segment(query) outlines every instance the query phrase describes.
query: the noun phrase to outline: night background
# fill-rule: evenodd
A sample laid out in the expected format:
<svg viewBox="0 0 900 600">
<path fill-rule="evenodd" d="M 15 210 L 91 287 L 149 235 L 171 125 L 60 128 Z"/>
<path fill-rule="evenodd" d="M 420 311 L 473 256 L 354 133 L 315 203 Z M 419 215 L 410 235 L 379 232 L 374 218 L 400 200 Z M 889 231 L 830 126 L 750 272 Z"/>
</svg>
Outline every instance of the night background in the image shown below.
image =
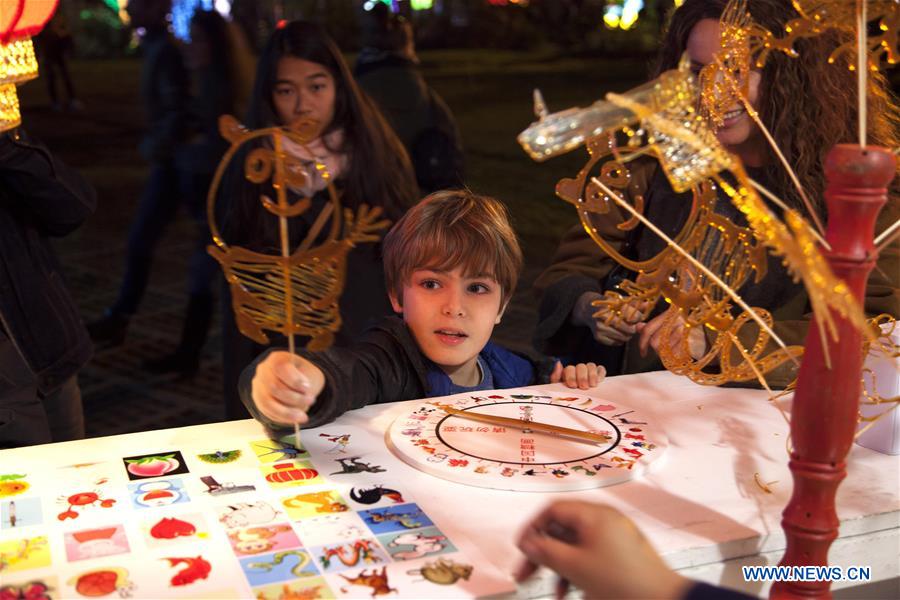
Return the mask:
<svg viewBox="0 0 900 600">
<path fill-rule="evenodd" d="M 527 261 L 517 292 L 493 339 L 515 349 L 528 350 L 537 314 L 530 284 L 549 262 L 562 233 L 575 223 L 576 213 L 552 193 L 557 179 L 574 176 L 588 158 L 583 149 L 540 165 L 531 161 L 516 143 L 516 135 L 533 121 L 532 91 L 539 87 L 551 111 L 591 104 L 609 91 L 625 91 L 648 78 L 665 15 L 674 1 L 556 0 L 397 0 L 384 2 L 412 22 L 424 78 L 447 102 L 463 135 L 466 163 L 466 185 L 476 192 L 496 196 L 509 206 Z M 145 122 L 138 90 L 141 65 L 137 34 L 126 23 L 125 0 L 61 0 L 58 16 L 73 37 L 69 63 L 77 98 L 83 106 L 52 105 L 43 77 L 19 88 L 24 127 L 66 163 L 78 169 L 96 188 L 99 200 L 96 212 L 81 229 L 55 243 L 71 290 L 87 323 L 98 318 L 114 299 L 122 277 L 127 232 L 149 167 L 136 150 Z M 217 314 L 196 376 L 152 375 L 142 368 L 142 361 L 170 352 L 178 339 L 187 300 L 186 266 L 192 245 L 190 218 L 182 211 L 157 249 L 149 288 L 121 346 L 97 345 L 93 359 L 80 375 L 88 437 L 218 421 L 224 418 L 221 376 L 221 337 Z M 228 15 L 244 31 L 257 50 L 280 20 L 308 19 L 325 25 L 352 65 L 361 44 L 361 24 L 373 0 L 283 0 L 277 1 L 175 0 L 170 30 L 186 43 L 194 9 L 214 9 Z"/>
</svg>

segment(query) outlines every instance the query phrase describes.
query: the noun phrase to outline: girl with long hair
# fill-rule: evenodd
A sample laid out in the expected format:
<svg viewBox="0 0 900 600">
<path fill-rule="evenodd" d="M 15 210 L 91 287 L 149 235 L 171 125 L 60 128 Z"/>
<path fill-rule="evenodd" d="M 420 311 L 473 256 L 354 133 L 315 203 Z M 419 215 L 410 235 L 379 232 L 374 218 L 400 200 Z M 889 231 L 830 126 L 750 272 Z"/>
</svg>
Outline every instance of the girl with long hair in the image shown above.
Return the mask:
<svg viewBox="0 0 900 600">
<path fill-rule="evenodd" d="M 656 354 L 666 304 L 662 301 L 651 311 L 637 309 L 627 316 L 607 319 L 591 304 L 622 281 L 636 276 L 617 265 L 596 246 L 580 224 L 564 237 L 552 265 L 536 280 L 535 289 L 542 300 L 535 340 L 542 350 L 578 362 L 593 360 L 605 364 L 610 373 L 629 373 L 663 368 Z M 750 71 L 748 99 L 776 140 L 820 217 L 826 218 L 823 194 L 825 185 L 823 165 L 827 153 L 836 143 L 850 143 L 857 139 L 856 77 L 845 62 L 828 63 L 829 54 L 847 37 L 836 31 L 796 41 L 797 59 L 772 51 L 763 69 Z M 718 140 L 728 150 L 740 158 L 750 176 L 809 218 L 801 197 L 760 130 L 740 102 L 726 111 L 722 125 L 715 129 Z M 686 51 L 693 69 L 696 74 L 720 51 L 720 19 L 727 0 L 687 0 L 673 13 L 663 41 L 657 74 L 675 68 Z M 805 289 L 791 278 L 780 258 L 769 255 L 766 276 L 758 283 L 750 282 L 738 290 L 749 305 L 767 310 L 774 316 L 776 333 L 788 345 L 803 345 L 811 311 Z M 646 216 L 671 236 L 680 230 L 690 214 L 692 194 L 675 194 L 656 160 L 638 159 L 628 164 L 634 184 L 625 195 L 643 194 Z M 881 74 L 873 73 L 868 82 L 868 143 L 897 148 L 900 114 Z M 869 282 L 865 306 L 869 314 L 900 314 L 897 245 L 884 250 Z M 642 225 L 625 234 L 612 222 L 597 225 L 625 256 L 638 261 L 647 260 L 665 248 L 665 243 Z M 787 22 L 798 17 L 789 0 L 754 0 L 747 4 L 753 21 L 780 36 Z M 720 193 L 714 210 L 739 226 L 746 227 L 744 216 Z M 795 377 L 792 362 L 766 375 L 770 386 L 784 386 Z M 883 211 L 878 230 L 897 219 L 897 204 L 893 199 Z M 701 356 L 708 342 L 699 334 L 690 340 Z M 691 333 L 702 334 L 700 327 Z"/>
<path fill-rule="evenodd" d="M 302 189 L 293 189 L 290 193 L 312 198 L 311 209 L 289 220 L 290 248 L 298 247 L 329 200 L 325 180 L 316 174 L 315 163 L 324 164 L 340 194 L 341 206 L 355 211 L 361 204 L 381 208 L 385 217 L 395 222 L 417 199 L 418 190 L 410 162 L 403 146 L 373 103 L 358 87 L 336 44 L 320 26 L 296 20 L 274 31 L 259 59 L 246 125 L 252 129 L 290 125 L 302 119 L 314 119 L 320 125 L 320 136 L 303 147 L 285 138 L 284 151 L 307 166 L 308 177 Z M 232 162 L 230 182 L 220 194 L 222 232 L 228 244 L 270 254 L 279 254 L 278 220 L 261 206 L 260 196 L 276 197 L 265 185 L 254 185 L 243 179 L 243 156 L 239 153 Z M 345 345 L 363 331 L 371 318 L 392 313 L 385 287 L 379 244 L 361 244 L 352 249 L 347 261 L 346 282 L 339 304 L 341 327 L 334 337 L 336 345 Z M 230 304 L 227 297 L 224 324 L 225 382 L 228 415 L 233 418 L 246 414 L 236 394 L 238 374 L 264 349 L 238 334 Z M 322 240 L 329 229 L 322 227 Z"/>
</svg>

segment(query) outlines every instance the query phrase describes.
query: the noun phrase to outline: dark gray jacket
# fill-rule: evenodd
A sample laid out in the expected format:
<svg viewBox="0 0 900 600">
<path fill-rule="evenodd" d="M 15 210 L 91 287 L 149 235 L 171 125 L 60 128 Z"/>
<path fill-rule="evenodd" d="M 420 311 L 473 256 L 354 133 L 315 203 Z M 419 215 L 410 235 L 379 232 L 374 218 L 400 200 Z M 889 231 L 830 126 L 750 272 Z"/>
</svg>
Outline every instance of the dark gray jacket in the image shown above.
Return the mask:
<svg viewBox="0 0 900 600">
<path fill-rule="evenodd" d="M 48 238 L 63 236 L 78 228 L 95 209 L 96 197 L 94 190 L 80 175 L 54 159 L 44 147 L 29 140 L 22 130 L 0 133 L 0 324 L 36 377 L 39 391 L 45 394 L 51 392 L 77 372 L 91 357 L 92 345 L 77 308 L 65 285 L 60 266 Z"/>
<path fill-rule="evenodd" d="M 332 421 L 347 411 L 373 404 L 448 395 L 452 393 L 449 377 L 441 371 L 422 354 L 407 326 L 400 318 L 386 317 L 369 329 L 350 347 L 333 347 L 321 352 L 298 351 L 299 353 L 320 368 L 325 376 L 326 386 L 309 412 L 310 422 L 304 427 L 316 427 Z M 495 385 L 499 389 L 548 383 L 556 361 L 547 357 L 535 359 L 517 354 L 489 342 L 479 354 L 492 373 Z M 286 426 L 271 422 L 258 411 L 251 397 L 251 383 L 257 366 L 271 351 L 284 349 L 273 348 L 263 354 L 243 371 L 239 386 L 241 399 L 252 415 L 274 433 Z"/>
</svg>

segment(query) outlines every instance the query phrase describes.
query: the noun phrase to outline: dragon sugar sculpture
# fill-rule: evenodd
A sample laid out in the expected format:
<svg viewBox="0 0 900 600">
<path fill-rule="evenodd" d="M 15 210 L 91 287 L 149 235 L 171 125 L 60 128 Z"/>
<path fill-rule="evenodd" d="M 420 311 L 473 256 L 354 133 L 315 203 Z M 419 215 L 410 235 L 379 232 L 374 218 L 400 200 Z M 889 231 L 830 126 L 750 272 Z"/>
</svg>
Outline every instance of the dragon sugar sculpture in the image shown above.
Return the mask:
<svg viewBox="0 0 900 600">
<path fill-rule="evenodd" d="M 756 192 L 740 161 L 719 144 L 700 106 L 699 89 L 685 60 L 679 67 L 624 95 L 610 94 L 587 109 L 572 109 L 549 115 L 539 100 L 536 111 L 542 118 L 519 135 L 519 142 L 535 160 L 544 160 L 586 143 L 591 158 L 575 179 L 563 179 L 557 186 L 557 195 L 576 206 L 587 233 L 615 261 L 638 274 L 633 282 L 626 282 L 596 303 L 610 319 L 650 307 L 663 297 L 673 306 L 661 331 L 660 356 L 665 367 L 705 385 L 759 379 L 765 387 L 764 374 L 787 361 L 797 362 L 803 348 L 785 346 L 772 331 L 772 317 L 764 310 L 747 306 L 736 291 L 753 276 L 757 282 L 765 275 L 765 248 L 782 257 L 791 274 L 805 283 L 813 307 L 831 307 L 871 336 L 863 311 L 841 280 L 834 276 L 817 247 L 807 222 L 795 211 L 787 210 L 782 223 Z M 601 236 L 592 215 L 605 215 L 615 207 L 632 217 L 617 225 L 625 231 L 641 221 L 648 226 L 639 196 L 633 207 L 617 194 L 629 185 L 628 161 L 645 154 L 657 158 L 675 192 L 693 191 L 693 205 L 685 226 L 657 256 L 641 263 L 627 259 Z M 722 190 L 747 220 L 748 227 L 738 227 L 714 213 L 716 189 Z M 687 336 L 676 336 L 681 320 L 688 329 L 702 326 L 709 348 L 701 357 L 691 354 Z M 823 331 L 836 335 L 830 311 L 815 310 Z M 781 347 L 768 352 L 770 338 Z M 715 362 L 718 367 L 713 373 L 706 368 Z M 736 316 L 734 305 L 743 309 Z"/>
</svg>

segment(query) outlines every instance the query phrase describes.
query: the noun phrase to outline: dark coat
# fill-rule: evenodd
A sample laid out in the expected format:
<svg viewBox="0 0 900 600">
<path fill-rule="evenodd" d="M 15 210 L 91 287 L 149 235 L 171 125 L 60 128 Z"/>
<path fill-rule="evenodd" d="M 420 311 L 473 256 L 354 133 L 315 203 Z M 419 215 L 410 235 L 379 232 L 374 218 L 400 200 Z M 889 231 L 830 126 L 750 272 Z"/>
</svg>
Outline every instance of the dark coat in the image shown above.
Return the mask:
<svg viewBox="0 0 900 600">
<path fill-rule="evenodd" d="M 186 138 L 189 101 L 189 78 L 181 53 L 170 35 L 163 29 L 150 29 L 146 34 L 141 46 L 144 53 L 140 87 L 140 92 L 143 103 L 148 127 L 139 145 L 140 154 L 150 162 L 164 161 L 173 158 L 176 148 Z"/>
<path fill-rule="evenodd" d="M 91 357 L 92 345 L 77 308 L 65 285 L 61 268 L 51 246 L 49 238 L 63 236 L 78 228 L 96 207 L 96 195 L 92 187 L 78 174 L 53 158 L 45 148 L 29 140 L 22 130 L 0 134 L 0 324 L 34 374 L 41 394 L 50 393 L 75 374 Z"/>
<path fill-rule="evenodd" d="M 349 410 L 374 404 L 448 395 L 452 393 L 449 376 L 435 377 L 437 367 L 422 354 L 405 323 L 397 317 L 389 317 L 380 321 L 349 347 L 335 347 L 319 352 L 298 351 L 323 371 L 326 386 L 309 412 L 310 422 L 304 427 L 316 427 L 332 421 Z M 499 346 L 488 343 L 479 355 L 491 371 L 496 388 L 500 389 L 524 386 L 548 382 L 556 360 L 544 357 L 536 360 L 516 354 Z M 276 430 L 286 428 L 284 424 L 273 423 L 260 414 L 253 402 L 251 394 L 251 384 L 257 366 L 274 349 L 270 349 L 243 371 L 239 386 L 241 399 L 252 415 L 270 429 Z"/>
<path fill-rule="evenodd" d="M 357 83 L 375 102 L 409 153 L 420 189 L 426 194 L 437 190 L 459 187 L 464 179 L 464 153 L 461 133 L 447 103 L 425 82 L 418 64 L 409 59 L 390 52 L 371 54 L 364 51 L 358 59 L 354 72 Z"/>
</svg>

